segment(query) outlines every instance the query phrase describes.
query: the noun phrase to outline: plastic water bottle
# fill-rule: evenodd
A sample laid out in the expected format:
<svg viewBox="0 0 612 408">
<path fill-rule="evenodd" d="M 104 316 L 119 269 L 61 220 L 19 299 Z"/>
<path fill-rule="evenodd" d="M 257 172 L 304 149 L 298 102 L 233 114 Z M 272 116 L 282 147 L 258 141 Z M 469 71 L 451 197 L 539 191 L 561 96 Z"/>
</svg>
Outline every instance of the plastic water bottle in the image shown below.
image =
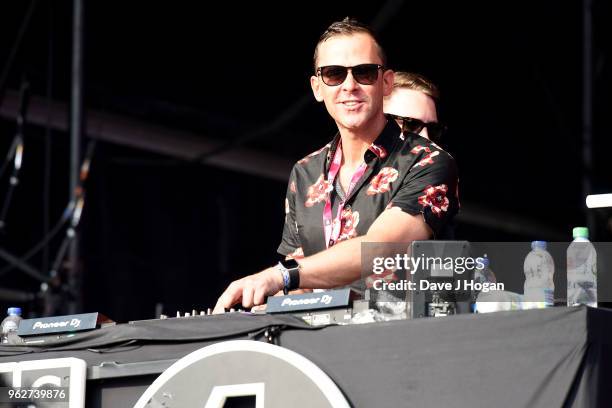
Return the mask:
<svg viewBox="0 0 612 408">
<path fill-rule="evenodd" d="M 538 308 L 542 308 L 554 305 L 554 283 L 553 279 L 554 273 L 554 262 L 552 257 L 546 249 L 547 245 L 546 241 L 533 241 L 531 245 L 532 250 L 525 259 L 524 264 L 525 281 L 524 286 L 524 301 L 523 308 L 527 309 Z"/>
<path fill-rule="evenodd" d="M 22 319 L 21 314 L 22 313 L 21 308 L 17 307 L 10 307 L 7 311 L 7 317 L 5 317 L 1 324 L 1 335 L 2 343 L 8 343 L 8 333 L 13 331 L 17 331 L 19 324 Z"/>
<path fill-rule="evenodd" d="M 476 267 L 474 273 L 474 282 L 485 283 L 496 283 L 496 277 L 491 268 L 490 267 L 490 261 L 486 254 L 481 258 L 477 258 L 477 261 L 479 261 L 485 266 L 481 269 Z"/>
<path fill-rule="evenodd" d="M 490 266 L 490 261 L 486 254 L 484 254 L 484 257 L 480 257 L 476 259 L 477 265 L 474 271 L 473 282 L 482 284 L 487 283 L 496 283 L 496 277 L 492 270 Z M 472 304 L 472 311 L 476 313 L 478 312 L 478 304 L 479 300 L 482 304 L 483 299 L 487 297 L 484 292 L 474 289 L 472 295 L 474 300 Z M 481 264 L 484 266 L 481 268 L 477 268 Z"/>
<path fill-rule="evenodd" d="M 570 244 L 567 250 L 567 305 L 571 306 L 583 304 L 593 307 L 597 307 L 597 257 L 595 249 L 592 243 L 588 240 L 589 232 L 587 227 L 577 227 L 573 229 L 573 236 L 574 240 Z"/>
</svg>

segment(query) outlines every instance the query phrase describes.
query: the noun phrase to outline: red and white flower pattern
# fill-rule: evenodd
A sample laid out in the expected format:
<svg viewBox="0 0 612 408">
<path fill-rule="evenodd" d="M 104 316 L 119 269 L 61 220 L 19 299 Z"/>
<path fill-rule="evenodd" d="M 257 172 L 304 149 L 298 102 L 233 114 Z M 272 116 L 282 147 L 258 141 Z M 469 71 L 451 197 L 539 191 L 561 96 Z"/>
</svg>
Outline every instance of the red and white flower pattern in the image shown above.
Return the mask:
<svg viewBox="0 0 612 408">
<path fill-rule="evenodd" d="M 424 207 L 430 206 L 432 213 L 439 217 L 442 217 L 443 212 L 447 212 L 449 205 L 449 200 L 446 196 L 448 188 L 446 184 L 444 184 L 437 186 L 428 186 L 424 191 L 425 194 L 418 198 L 418 203 Z"/>
<path fill-rule="evenodd" d="M 413 154 L 418 154 L 419 152 L 424 151 L 427 153 L 431 153 L 431 149 L 429 147 L 420 145 L 417 145 L 409 152 Z"/>
<path fill-rule="evenodd" d="M 319 250 L 336 242 L 355 238 L 368 229 L 370 224 L 383 212 L 393 211 L 391 217 L 404 211 L 412 214 L 416 208 L 423 212 L 425 222 L 437 233 L 444 227 L 447 220 L 456 214 L 458 205 L 456 170 L 453 160 L 445 151 L 422 139 L 418 140 L 406 137 L 406 143 L 389 144 L 393 149 L 385 143 L 369 146 L 368 159 L 375 159 L 370 163 L 377 171 L 364 173 L 364 179 L 357 183 L 349 198 L 351 204 L 335 220 L 336 212 L 330 215 L 324 206 L 334 193 L 334 181 L 328 180 L 329 166 L 333 165 L 332 151 L 327 146 L 308 155 L 293 172 L 287 190 L 289 213 L 286 218 L 282 247 L 283 252 L 293 257 Z M 375 275 L 373 279 L 392 279 L 398 272 L 385 271 L 384 276 Z M 318 234 L 305 240 L 302 235 L 316 229 Z M 406 178 L 414 168 L 416 177 L 411 182 Z M 335 141 L 340 149 L 340 140 L 336 137 Z M 388 151 L 376 150 L 381 146 Z M 376 160 L 383 155 L 385 160 Z M 299 226 L 296 219 L 300 220 Z"/>
<path fill-rule="evenodd" d="M 295 251 L 285 257 L 286 260 L 291 259 L 299 259 L 304 258 L 304 254 L 303 249 L 302 247 L 298 247 Z"/>
<path fill-rule="evenodd" d="M 312 153 L 311 153 L 302 159 L 297 162 L 299 164 L 306 164 L 312 157 L 316 156 L 325 150 L 325 149 L 330 148 L 330 144 L 328 144 L 326 145 L 320 149 Z"/>
<path fill-rule="evenodd" d="M 307 199 L 305 203 L 305 207 L 311 207 L 320 202 L 324 202 L 327 196 L 327 194 L 333 190 L 333 184 L 324 179 L 324 174 L 321 174 L 316 183 L 309 187 L 308 190 Z"/>
<path fill-rule="evenodd" d="M 387 152 L 385 148 L 381 146 L 377 145 L 376 145 L 372 143 L 369 148 L 372 152 L 376 154 L 381 159 L 386 157 L 387 156 Z"/>
<path fill-rule="evenodd" d="M 429 164 L 433 164 L 434 163 L 433 158 L 439 155 L 440 151 L 435 151 L 433 152 L 428 154 L 421 160 L 414 165 L 414 167 L 418 167 L 421 166 L 423 167 Z"/>
<path fill-rule="evenodd" d="M 352 238 L 357 236 L 356 228 L 359 222 L 359 212 L 357 211 L 354 212 L 350 209 L 343 209 L 341 216 L 341 231 L 336 243 L 345 240 Z"/>
<path fill-rule="evenodd" d="M 383 167 L 377 175 L 373 177 L 368 188 L 366 192 L 367 195 L 373 195 L 390 191 L 390 183 L 394 182 L 399 177 L 399 172 L 395 168 L 391 167 Z"/>
</svg>

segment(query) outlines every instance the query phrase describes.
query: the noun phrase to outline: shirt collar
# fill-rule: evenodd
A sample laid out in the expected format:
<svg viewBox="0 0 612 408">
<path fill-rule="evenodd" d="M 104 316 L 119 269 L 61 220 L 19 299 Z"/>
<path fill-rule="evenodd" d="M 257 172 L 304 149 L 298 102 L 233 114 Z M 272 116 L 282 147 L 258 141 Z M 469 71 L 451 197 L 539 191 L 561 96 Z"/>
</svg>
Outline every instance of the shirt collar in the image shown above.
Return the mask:
<svg viewBox="0 0 612 408">
<path fill-rule="evenodd" d="M 386 158 L 395 148 L 397 142 L 401 140 L 399 137 L 401 133 L 401 130 L 395 121 L 391 118 L 387 117 L 387 122 L 384 129 L 378 137 L 369 147 L 363 156 L 366 163 L 375 158 L 382 160 Z"/>
<path fill-rule="evenodd" d="M 377 158 L 381 160 L 386 158 L 394 149 L 397 142 L 402 140 L 400 138 L 401 130 L 398 124 L 390 117 L 386 116 L 387 122 L 382 132 L 372 144 L 368 148 L 364 154 L 364 162 L 369 163 L 372 159 Z M 327 169 L 334 156 L 341 138 L 338 131 L 330 143 L 330 149 L 328 150 L 326 162 Z"/>
</svg>

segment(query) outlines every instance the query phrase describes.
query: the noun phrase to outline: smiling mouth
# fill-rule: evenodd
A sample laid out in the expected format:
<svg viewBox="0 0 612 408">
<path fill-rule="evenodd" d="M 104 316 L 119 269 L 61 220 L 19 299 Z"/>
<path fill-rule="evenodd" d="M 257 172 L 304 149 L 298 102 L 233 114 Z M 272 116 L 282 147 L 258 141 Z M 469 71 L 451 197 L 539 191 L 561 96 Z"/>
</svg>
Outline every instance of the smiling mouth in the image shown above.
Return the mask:
<svg viewBox="0 0 612 408">
<path fill-rule="evenodd" d="M 352 107 L 357 106 L 362 103 L 364 102 L 360 101 L 345 101 L 340 103 L 343 104 L 341 105 L 348 107 Z"/>
</svg>

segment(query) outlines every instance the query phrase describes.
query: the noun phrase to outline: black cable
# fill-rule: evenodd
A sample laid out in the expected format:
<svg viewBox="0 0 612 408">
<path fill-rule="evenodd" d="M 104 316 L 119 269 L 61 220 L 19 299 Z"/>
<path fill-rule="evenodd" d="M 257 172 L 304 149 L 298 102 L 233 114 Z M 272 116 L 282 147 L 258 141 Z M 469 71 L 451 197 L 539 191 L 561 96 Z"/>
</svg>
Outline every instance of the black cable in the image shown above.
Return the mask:
<svg viewBox="0 0 612 408">
<path fill-rule="evenodd" d="M 37 253 L 55 237 L 61 230 L 64 224 L 69 218 L 64 214 L 57 222 L 53 228 L 40 242 L 35 245 L 23 255 L 19 257 L 19 261 L 24 262 L 28 261 L 33 256 Z M 9 264 L 0 270 L 0 277 L 1 277 L 16 267 L 16 264 Z M 65 213 L 69 210 L 70 205 L 66 208 Z M 72 211 L 70 209 L 70 214 Z"/>
<path fill-rule="evenodd" d="M 0 176 L 1 178 L 3 174 L 6 169 L 7 169 L 13 158 L 17 148 L 19 142 L 19 138 L 15 137 L 9 149 L 5 159 L 0 170 Z"/>
<path fill-rule="evenodd" d="M 37 0 L 32 0 L 18 31 L 17 37 L 7 59 L 7 62 L 0 76 L 0 107 L 2 104 L 5 93 L 9 75 L 22 42 L 23 38 L 28 27 L 32 16 L 37 4 Z M 8 163 L 11 159 L 13 155 L 13 150 L 16 149 L 16 139 L 11 146 L 7 155 L 7 160 L 5 161 L 0 169 L 0 178 L 8 166 Z"/>
<path fill-rule="evenodd" d="M 85 200 L 85 195 L 83 191 L 82 193 L 78 198 L 75 208 L 72 215 L 71 224 L 69 228 L 67 229 L 65 237 L 61 244 L 50 272 L 50 277 L 55 277 L 60 269 L 61 263 L 66 255 L 69 246 L 76 236 L 76 230 L 79 224 Z"/>
<path fill-rule="evenodd" d="M 1 248 L 0 249 L 0 258 L 4 259 L 8 262 L 16 266 L 27 275 L 28 275 L 42 282 L 46 282 L 50 280 L 47 276 L 43 274 L 30 265 L 26 263 L 21 261 L 17 258 L 8 252 Z"/>
<path fill-rule="evenodd" d="M 5 196 L 5 201 L 0 212 L 0 231 L 4 232 L 5 227 L 6 225 L 5 221 L 13 194 L 15 188 L 18 183 L 18 179 L 14 176 L 15 172 L 14 172 L 10 179 L 10 184 Z"/>
<path fill-rule="evenodd" d="M 51 277 L 55 277 L 59 269 L 68 249 L 69 244 L 71 243 L 75 235 L 74 229 L 72 227 L 68 229 L 65 237 L 61 244 L 55 259 L 53 263 L 52 268 L 50 273 Z"/>
<path fill-rule="evenodd" d="M 11 156 L 14 156 L 13 165 L 13 170 L 9 180 L 9 185 L 5 200 L 2 205 L 2 209 L 0 212 L 0 230 L 5 229 L 5 221 L 13 194 L 14 190 L 19 183 L 19 173 L 21 169 L 23 156 L 24 144 L 24 129 L 26 122 L 29 99 L 29 83 L 25 77 L 22 80 L 20 92 L 20 103 L 17 118 L 16 134 L 13 141 L 11 148 L 7 157 L 10 161 Z"/>
<path fill-rule="evenodd" d="M 26 119 L 27 107 L 29 103 L 29 83 L 24 76 L 22 80 L 20 90 L 20 95 L 19 110 L 17 114 L 16 125 L 16 132 L 10 147 L 7 153 L 6 158 L 0 170 L 0 177 L 1 177 L 11 161 L 15 158 L 13 176 L 16 176 L 14 171 L 18 172 L 21 166 L 21 161 L 23 150 L 23 130 Z"/>
<path fill-rule="evenodd" d="M 47 110 L 47 119 L 45 124 L 43 174 L 43 228 L 42 235 L 44 236 L 49 232 L 50 224 L 50 196 L 52 159 L 51 142 L 52 132 L 50 124 L 51 116 L 50 110 Z M 48 2 L 48 21 L 49 25 L 47 65 L 47 85 L 46 94 L 47 102 L 51 103 L 53 92 L 54 42 L 54 35 L 53 2 Z M 49 270 L 49 246 L 45 245 L 43 249 L 41 267 L 43 271 Z"/>
<path fill-rule="evenodd" d="M 90 140 L 86 150 L 85 158 L 82 163 L 79 178 L 79 184 L 75 190 L 74 195 L 74 199 L 69 202 L 62 215 L 53 228 L 43 239 L 18 259 L 24 263 L 37 253 L 56 236 L 67 221 L 71 219 L 71 228 L 76 228 L 79 223 L 81 214 L 84 204 L 84 196 L 85 194 L 84 185 L 88 177 L 92 158 L 95 151 L 96 141 Z M 7 273 L 16 267 L 16 263 L 12 263 L 0 270 L 0 277 Z"/>
<path fill-rule="evenodd" d="M 17 37 L 14 43 L 1 76 L 0 77 L 0 105 L 2 105 L 3 100 L 6 89 L 6 84 L 11 70 L 16 56 L 19 49 L 25 33 L 29 25 L 30 20 L 33 13 L 35 9 L 37 4 L 37 0 L 32 0 L 20 27 Z"/>
</svg>

